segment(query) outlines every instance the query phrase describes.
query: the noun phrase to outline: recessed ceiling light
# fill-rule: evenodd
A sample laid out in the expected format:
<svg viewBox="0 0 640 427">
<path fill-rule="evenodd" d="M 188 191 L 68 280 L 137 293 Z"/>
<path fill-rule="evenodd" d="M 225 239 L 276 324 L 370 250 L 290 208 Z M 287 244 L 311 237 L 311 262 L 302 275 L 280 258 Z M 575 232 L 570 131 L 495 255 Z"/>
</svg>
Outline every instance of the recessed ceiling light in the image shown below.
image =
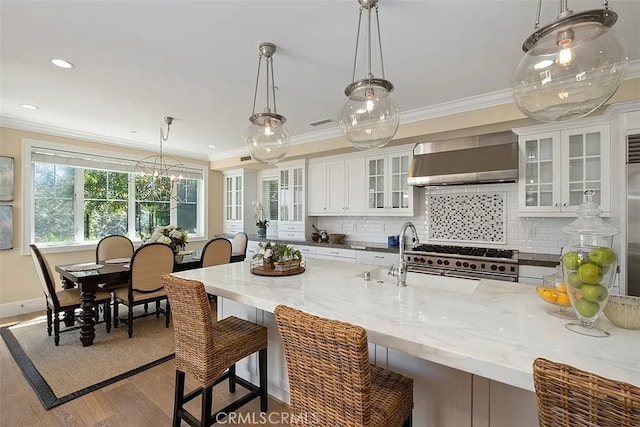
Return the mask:
<svg viewBox="0 0 640 427">
<path fill-rule="evenodd" d="M 216 145 L 209 145 L 209 148 L 214 149 L 216 148 Z"/>
<path fill-rule="evenodd" d="M 51 63 L 58 67 L 67 69 L 74 68 L 73 64 L 63 59 L 57 58 L 53 58 L 55 59 L 51 59 Z"/>
<path fill-rule="evenodd" d="M 131 130 L 130 133 L 133 134 L 137 134 L 137 131 L 133 130 Z"/>
<path fill-rule="evenodd" d="M 36 106 L 31 104 L 21 104 L 21 107 L 30 110 L 37 110 L 39 107 Z"/>
</svg>

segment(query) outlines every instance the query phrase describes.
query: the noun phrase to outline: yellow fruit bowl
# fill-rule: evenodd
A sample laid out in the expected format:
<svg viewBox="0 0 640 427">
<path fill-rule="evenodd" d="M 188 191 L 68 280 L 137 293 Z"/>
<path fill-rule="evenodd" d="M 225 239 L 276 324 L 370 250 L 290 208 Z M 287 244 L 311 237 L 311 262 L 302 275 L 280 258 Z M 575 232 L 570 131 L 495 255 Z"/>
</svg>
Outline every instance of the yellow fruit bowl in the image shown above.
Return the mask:
<svg viewBox="0 0 640 427">
<path fill-rule="evenodd" d="M 563 283 L 559 283 L 555 286 L 544 286 L 540 285 L 536 287 L 537 292 L 540 298 L 546 302 L 557 306 L 564 307 L 570 307 L 571 305 L 570 300 Z"/>
</svg>

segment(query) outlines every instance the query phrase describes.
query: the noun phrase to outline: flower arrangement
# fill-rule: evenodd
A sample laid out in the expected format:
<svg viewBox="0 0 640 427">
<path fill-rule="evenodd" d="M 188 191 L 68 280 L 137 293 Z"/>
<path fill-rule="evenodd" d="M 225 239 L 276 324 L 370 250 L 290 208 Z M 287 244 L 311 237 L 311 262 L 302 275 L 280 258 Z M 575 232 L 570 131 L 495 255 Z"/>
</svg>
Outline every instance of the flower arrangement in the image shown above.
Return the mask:
<svg viewBox="0 0 640 427">
<path fill-rule="evenodd" d="M 155 242 L 164 243 L 172 247 L 174 253 L 178 253 L 180 250 L 184 250 L 187 244 L 188 235 L 187 232 L 178 227 L 171 225 L 163 227 L 156 227 L 152 235 L 143 243 L 151 243 Z"/>
<path fill-rule="evenodd" d="M 279 262 L 295 260 L 302 260 L 302 256 L 299 250 L 295 249 L 292 247 L 282 243 L 274 243 L 268 242 L 264 245 L 262 242 L 258 244 L 259 251 L 254 257 L 262 260 L 267 263 L 272 262 Z"/>
<path fill-rule="evenodd" d="M 259 228 L 266 228 L 269 223 L 264 212 L 264 209 L 262 203 L 258 200 L 254 200 L 256 201 L 251 202 L 255 212 L 256 226 Z"/>
</svg>

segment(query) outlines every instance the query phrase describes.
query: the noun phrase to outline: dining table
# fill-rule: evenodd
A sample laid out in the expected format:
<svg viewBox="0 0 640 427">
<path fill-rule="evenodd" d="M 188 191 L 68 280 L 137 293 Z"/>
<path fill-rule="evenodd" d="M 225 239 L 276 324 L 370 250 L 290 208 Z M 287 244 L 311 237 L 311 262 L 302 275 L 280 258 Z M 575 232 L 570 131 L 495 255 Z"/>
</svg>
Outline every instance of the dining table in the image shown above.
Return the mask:
<svg viewBox="0 0 640 427">
<path fill-rule="evenodd" d="M 79 321 L 81 325 L 80 330 L 80 340 L 83 347 L 91 346 L 95 338 L 95 292 L 102 287 L 109 284 L 129 282 L 130 274 L 129 262 L 125 259 L 117 259 L 113 260 L 100 260 L 96 262 L 65 264 L 55 265 L 55 271 L 61 275 L 62 287 L 66 289 L 75 287 L 79 288 L 81 296 Z M 184 255 L 180 262 L 174 262 L 174 271 L 183 271 L 192 269 L 201 268 L 201 261 L 198 254 L 191 253 Z M 73 311 L 65 313 L 65 322 L 69 327 L 75 320 Z M 246 254 L 232 253 L 231 262 L 243 262 Z"/>
</svg>

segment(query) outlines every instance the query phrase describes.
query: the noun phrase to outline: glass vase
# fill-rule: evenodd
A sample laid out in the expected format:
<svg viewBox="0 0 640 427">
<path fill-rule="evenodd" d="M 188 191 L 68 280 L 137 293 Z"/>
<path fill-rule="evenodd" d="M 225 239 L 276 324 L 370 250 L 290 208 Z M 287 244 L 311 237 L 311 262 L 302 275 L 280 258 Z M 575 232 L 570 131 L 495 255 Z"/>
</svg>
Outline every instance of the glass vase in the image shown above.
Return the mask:
<svg viewBox="0 0 640 427">
<path fill-rule="evenodd" d="M 617 270 L 617 254 L 612 248 L 613 236 L 619 233 L 618 229 L 604 222 L 599 215 L 601 211 L 593 200 L 593 190 L 586 190 L 584 201 L 580 206 L 577 219 L 567 226 L 562 228 L 563 232 L 569 235 L 568 240 L 569 245 L 562 250 L 562 262 L 564 279 L 571 304 L 580 322 L 564 325 L 571 331 L 594 337 L 605 337 L 610 335 L 607 331 L 594 327 L 595 322 L 605 307 L 609 298 L 609 291 L 613 284 Z"/>
</svg>

